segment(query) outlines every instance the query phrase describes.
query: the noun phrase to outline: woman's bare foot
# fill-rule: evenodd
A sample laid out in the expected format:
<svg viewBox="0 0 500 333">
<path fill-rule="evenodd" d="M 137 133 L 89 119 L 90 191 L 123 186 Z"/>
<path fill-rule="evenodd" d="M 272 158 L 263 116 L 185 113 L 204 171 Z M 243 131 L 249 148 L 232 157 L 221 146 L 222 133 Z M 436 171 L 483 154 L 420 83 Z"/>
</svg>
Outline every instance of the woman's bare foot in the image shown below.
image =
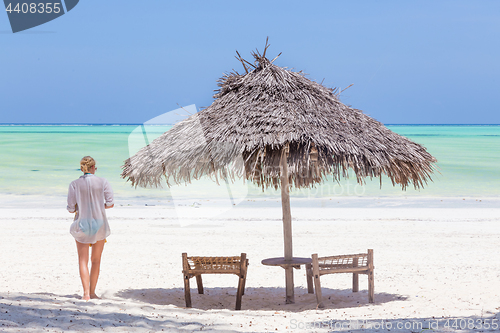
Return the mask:
<svg viewBox="0 0 500 333">
<path fill-rule="evenodd" d="M 90 299 L 100 299 L 100 297 L 99 297 L 95 294 L 91 294 L 90 297 Z"/>
<path fill-rule="evenodd" d="M 82 300 L 89 301 L 91 297 L 90 295 L 83 295 L 82 298 Z"/>
</svg>

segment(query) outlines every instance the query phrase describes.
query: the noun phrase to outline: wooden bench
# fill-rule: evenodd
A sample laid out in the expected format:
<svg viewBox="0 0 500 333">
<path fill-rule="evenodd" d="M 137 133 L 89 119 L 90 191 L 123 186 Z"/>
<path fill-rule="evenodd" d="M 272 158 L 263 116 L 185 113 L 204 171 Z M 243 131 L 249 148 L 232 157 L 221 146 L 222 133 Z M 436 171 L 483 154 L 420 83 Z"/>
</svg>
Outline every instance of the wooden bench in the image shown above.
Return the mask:
<svg viewBox="0 0 500 333">
<path fill-rule="evenodd" d="M 312 274 L 313 276 L 318 307 L 323 308 L 321 287 L 320 282 L 320 276 L 328 274 L 345 273 L 353 273 L 353 285 L 352 290 L 356 293 L 359 289 L 359 282 L 358 278 L 359 274 L 368 274 L 368 296 L 370 304 L 374 302 L 374 279 L 373 250 L 369 249 L 367 253 L 359 254 L 341 255 L 324 257 L 320 257 L 316 254 L 312 254 L 312 272 L 308 271 L 308 274 Z"/>
<path fill-rule="evenodd" d="M 241 310 L 241 300 L 244 293 L 246 278 L 248 263 L 248 259 L 246 259 L 246 253 L 241 253 L 241 256 L 227 257 L 188 257 L 186 253 L 182 253 L 184 286 L 186 307 L 191 307 L 191 301 L 190 286 L 189 279 L 196 276 L 197 285 L 199 294 L 204 294 L 201 274 L 234 274 L 239 276 L 239 280 L 236 298 L 236 310 Z"/>
</svg>

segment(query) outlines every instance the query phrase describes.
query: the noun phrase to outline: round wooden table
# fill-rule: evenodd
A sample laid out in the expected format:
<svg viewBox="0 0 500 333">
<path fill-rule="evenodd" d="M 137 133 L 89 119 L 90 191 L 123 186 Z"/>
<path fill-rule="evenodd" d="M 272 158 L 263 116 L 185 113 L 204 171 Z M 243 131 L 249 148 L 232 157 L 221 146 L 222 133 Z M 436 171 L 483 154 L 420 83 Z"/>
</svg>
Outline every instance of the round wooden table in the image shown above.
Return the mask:
<svg viewBox="0 0 500 333">
<path fill-rule="evenodd" d="M 263 265 L 274 266 L 282 266 L 283 268 L 287 268 L 283 266 L 290 266 L 298 268 L 301 266 L 299 265 L 311 264 L 313 259 L 309 258 L 297 257 L 292 257 L 292 259 L 291 260 L 287 260 L 286 261 L 284 257 L 276 257 L 274 258 L 270 258 L 262 260 L 261 262 Z"/>
<path fill-rule="evenodd" d="M 294 257 L 293 256 L 291 260 L 287 260 L 283 257 L 277 257 L 273 258 L 270 258 L 262 260 L 261 263 L 268 266 L 280 266 L 285 269 L 290 269 L 294 268 L 299 269 L 301 265 L 306 265 L 306 276 L 307 280 L 308 293 L 314 293 L 313 283 L 312 278 L 312 268 L 311 266 L 312 262 L 311 258 L 298 257 Z M 294 299 L 290 300 L 287 299 L 287 304 L 294 303 Z M 307 273 L 310 270 L 310 274 Z"/>
</svg>

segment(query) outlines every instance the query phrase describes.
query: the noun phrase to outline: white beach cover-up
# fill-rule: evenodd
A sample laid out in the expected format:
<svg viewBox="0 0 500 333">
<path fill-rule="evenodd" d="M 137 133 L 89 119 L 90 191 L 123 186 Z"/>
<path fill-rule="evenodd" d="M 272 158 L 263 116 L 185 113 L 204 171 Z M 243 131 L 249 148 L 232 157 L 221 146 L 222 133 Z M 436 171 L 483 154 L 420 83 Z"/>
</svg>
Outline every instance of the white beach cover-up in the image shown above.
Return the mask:
<svg viewBox="0 0 500 333">
<path fill-rule="evenodd" d="M 105 205 L 109 207 L 113 205 L 113 192 L 109 183 L 106 179 L 89 174 L 85 174 L 70 184 L 68 192 L 67 208 L 70 213 L 77 212 L 75 219 L 70 228 L 70 233 L 78 242 L 83 243 L 94 244 L 98 241 L 103 240 L 110 235 L 110 228 L 107 219 L 105 209 Z"/>
</svg>

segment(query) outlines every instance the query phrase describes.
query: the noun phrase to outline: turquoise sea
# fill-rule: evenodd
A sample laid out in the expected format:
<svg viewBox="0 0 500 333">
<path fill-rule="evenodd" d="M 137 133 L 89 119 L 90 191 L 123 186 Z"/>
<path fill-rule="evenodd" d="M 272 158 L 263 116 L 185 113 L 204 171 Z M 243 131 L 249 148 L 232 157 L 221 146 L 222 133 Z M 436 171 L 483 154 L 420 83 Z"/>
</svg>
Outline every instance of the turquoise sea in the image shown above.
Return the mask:
<svg viewBox="0 0 500 333">
<path fill-rule="evenodd" d="M 143 145 L 145 140 L 150 141 L 171 127 L 165 126 L 150 126 L 146 129 L 137 125 L 0 125 L 0 194 L 65 196 L 70 182 L 80 176 L 79 161 L 84 155 L 91 155 L 96 159 L 98 168 L 97 175 L 107 178 L 114 188 L 115 196 L 132 202 L 141 198 L 170 199 L 177 190 L 133 188 L 120 177 L 122 162 Z M 379 187 L 379 180 L 368 180 L 364 186 L 357 185 L 354 177 L 344 180 L 340 184 L 330 181 L 315 188 L 292 192 L 293 196 L 333 197 L 337 196 L 396 197 L 500 197 L 500 125 L 390 125 L 390 129 L 426 147 L 431 154 L 438 159 L 437 170 L 431 183 L 424 189 L 416 190 L 412 188 L 402 191 L 400 187 L 393 187 L 389 179 L 383 179 L 383 187 Z M 218 186 L 209 178 L 187 186 L 181 185 L 183 195 L 201 198 L 224 196 L 228 186 Z M 244 186 L 248 192 L 247 197 L 279 197 L 280 193 L 272 189 L 264 191 L 252 185 L 243 185 L 243 181 L 237 180 L 237 186 Z"/>
</svg>

